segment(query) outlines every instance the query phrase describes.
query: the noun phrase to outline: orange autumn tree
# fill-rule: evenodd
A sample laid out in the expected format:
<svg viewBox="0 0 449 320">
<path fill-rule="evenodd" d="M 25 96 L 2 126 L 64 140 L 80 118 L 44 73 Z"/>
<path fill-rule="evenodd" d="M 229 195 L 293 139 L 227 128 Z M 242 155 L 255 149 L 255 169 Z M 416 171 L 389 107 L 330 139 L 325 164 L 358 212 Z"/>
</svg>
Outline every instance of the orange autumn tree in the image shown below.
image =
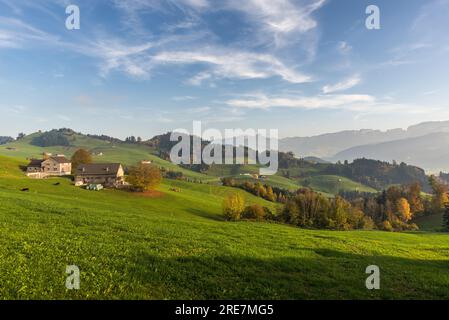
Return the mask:
<svg viewBox="0 0 449 320">
<path fill-rule="evenodd" d="M 400 198 L 397 202 L 397 211 L 404 222 L 407 222 L 411 220 L 412 218 L 412 214 L 409 203 L 406 198 Z"/>
</svg>

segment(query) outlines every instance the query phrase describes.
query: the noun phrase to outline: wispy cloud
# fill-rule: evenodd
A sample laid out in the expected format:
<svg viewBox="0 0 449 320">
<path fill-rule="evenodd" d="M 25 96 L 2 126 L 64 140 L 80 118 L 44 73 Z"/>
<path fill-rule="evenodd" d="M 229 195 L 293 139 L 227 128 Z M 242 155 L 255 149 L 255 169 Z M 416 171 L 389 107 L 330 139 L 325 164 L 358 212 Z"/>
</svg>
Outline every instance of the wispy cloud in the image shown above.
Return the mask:
<svg viewBox="0 0 449 320">
<path fill-rule="evenodd" d="M 226 101 L 226 105 L 236 108 L 263 109 L 280 108 L 317 109 L 335 109 L 335 108 L 351 110 L 357 110 L 361 108 L 361 105 L 371 104 L 375 102 L 376 100 L 373 96 L 361 94 L 341 95 L 343 94 L 310 96 L 268 96 L 264 94 L 257 94 L 237 99 L 233 99 Z"/>
<path fill-rule="evenodd" d="M 176 96 L 172 98 L 172 100 L 177 101 L 185 101 L 194 100 L 197 98 L 193 96 Z"/>
<path fill-rule="evenodd" d="M 102 60 L 101 67 L 101 76 L 107 76 L 112 71 L 116 70 L 121 71 L 129 75 L 136 77 L 148 77 L 151 66 L 148 60 L 148 51 L 153 45 L 151 42 L 133 46 L 123 44 L 116 40 L 109 40 L 103 41 L 103 40 L 94 43 L 87 48 L 83 48 L 82 52 L 98 57 Z"/>
<path fill-rule="evenodd" d="M 300 3 L 288 0 L 249 0 L 245 1 L 235 0 L 230 0 L 226 6 L 231 9 L 244 12 L 249 17 L 253 23 L 257 25 L 261 35 L 265 38 L 271 38 L 273 42 L 276 46 L 283 46 L 289 43 L 287 39 L 293 35 L 299 35 L 307 32 L 317 27 L 317 22 L 311 15 L 325 4 L 325 0 L 300 1 Z"/>
<path fill-rule="evenodd" d="M 361 79 L 359 75 L 353 75 L 353 76 L 335 84 L 331 85 L 327 85 L 322 88 L 323 93 L 327 94 L 342 91 L 347 90 L 356 86 L 361 82 Z"/>
<path fill-rule="evenodd" d="M 105 78 L 112 72 L 120 72 L 132 77 L 146 79 L 151 77 L 154 69 L 174 65 L 193 65 L 197 67 L 193 74 L 185 81 L 192 85 L 200 85 L 207 81 L 213 86 L 215 81 L 223 79 L 267 79 L 276 77 L 290 83 L 301 83 L 310 82 L 312 78 L 283 61 L 272 53 L 265 53 L 261 50 L 254 51 L 249 48 L 220 45 L 211 40 L 215 37 L 206 31 L 167 35 L 161 34 L 153 38 L 150 32 L 145 30 L 145 36 L 131 39 L 117 38 L 111 35 L 94 33 L 87 36 L 83 34 L 67 40 L 60 36 L 48 33 L 16 18 L 0 17 L 0 48 L 24 48 L 33 45 L 38 46 L 44 44 L 75 52 L 98 60 L 99 74 Z M 235 10 L 242 11 L 256 24 L 260 23 L 273 35 L 288 34 L 297 32 L 304 33 L 316 27 L 316 22 L 310 15 L 324 4 L 325 0 L 308 0 L 305 4 L 297 5 L 289 0 L 270 1 L 264 0 L 253 0 L 243 3 L 232 0 L 214 7 L 206 0 L 157 1 L 135 0 L 114 1 L 115 6 L 125 12 L 125 16 L 134 15 L 136 26 L 143 12 L 155 10 L 169 10 L 173 8 L 184 11 L 194 10 L 195 14 L 189 14 L 185 16 L 194 16 L 190 22 L 196 23 L 195 13 L 210 10 Z M 199 48 L 193 52 L 191 48 Z"/>
<path fill-rule="evenodd" d="M 200 73 L 192 79 L 191 83 L 196 84 L 200 84 L 203 80 L 212 78 L 221 79 L 219 78 L 238 79 L 264 79 L 276 76 L 280 77 L 284 80 L 293 83 L 302 83 L 312 81 L 310 77 L 290 68 L 273 56 L 266 54 L 259 54 L 222 48 L 210 48 L 199 51 L 162 52 L 155 55 L 153 61 L 163 64 L 201 64 L 209 68 L 208 70 Z"/>
<path fill-rule="evenodd" d="M 59 37 L 50 34 L 32 26 L 32 25 L 26 23 L 19 19 L 15 18 L 4 17 L 0 16 L 0 47 L 7 48 L 20 48 L 31 42 L 35 43 L 46 44 L 53 44 L 59 42 Z"/>
</svg>

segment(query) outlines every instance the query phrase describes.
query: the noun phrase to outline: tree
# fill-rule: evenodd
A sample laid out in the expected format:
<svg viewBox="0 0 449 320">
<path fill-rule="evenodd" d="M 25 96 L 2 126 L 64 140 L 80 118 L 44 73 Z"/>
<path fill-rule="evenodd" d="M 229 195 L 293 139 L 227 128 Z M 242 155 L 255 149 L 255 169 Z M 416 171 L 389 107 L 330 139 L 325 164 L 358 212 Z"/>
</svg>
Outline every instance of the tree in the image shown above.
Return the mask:
<svg viewBox="0 0 449 320">
<path fill-rule="evenodd" d="M 134 189 L 141 192 L 150 190 L 155 188 L 161 183 L 162 179 L 162 175 L 160 169 L 154 165 L 142 164 L 142 163 L 137 166 L 130 168 L 129 173 L 127 180 Z"/>
<path fill-rule="evenodd" d="M 20 140 L 24 138 L 26 136 L 25 133 L 21 133 L 23 132 L 19 133 L 16 139 L 16 140 Z"/>
<path fill-rule="evenodd" d="M 448 192 L 448 186 L 440 181 L 433 174 L 429 179 L 429 183 L 432 189 L 433 193 L 433 195 L 431 207 L 431 213 L 434 214 L 440 213 L 447 203 L 449 203 Z"/>
<path fill-rule="evenodd" d="M 446 204 L 444 213 L 443 218 L 443 226 L 446 231 L 449 231 L 449 204 Z"/>
<path fill-rule="evenodd" d="M 276 201 L 276 197 L 271 186 L 268 186 L 266 190 L 266 196 L 265 198 L 269 201 L 274 202 Z"/>
<path fill-rule="evenodd" d="M 80 164 L 88 164 L 92 163 L 92 156 L 89 151 L 88 151 L 84 149 L 79 149 L 72 155 L 71 159 L 72 167 L 72 172 L 76 172 L 75 171 Z"/>
<path fill-rule="evenodd" d="M 225 199 L 223 203 L 223 213 L 226 219 L 227 220 L 231 221 L 235 221 L 240 220 L 240 218 L 245 208 L 245 202 L 243 196 L 238 193 L 233 193 L 228 195 Z"/>
<path fill-rule="evenodd" d="M 45 147 L 54 146 L 69 146 L 70 142 L 66 136 L 63 131 L 57 130 L 51 130 L 53 131 L 46 132 L 34 137 L 31 141 L 30 143 L 35 146 Z M 21 139 L 19 135 L 18 139 Z"/>
<path fill-rule="evenodd" d="M 245 209 L 243 213 L 243 217 L 247 219 L 250 219 L 263 220 L 265 216 L 265 210 L 262 206 L 258 204 L 253 204 L 255 205 L 247 206 Z"/>
<path fill-rule="evenodd" d="M 406 198 L 401 198 L 397 201 L 396 206 L 397 204 L 397 211 L 401 219 L 405 222 L 407 222 L 411 220 L 412 216 L 409 203 Z"/>
<path fill-rule="evenodd" d="M 415 182 L 408 186 L 407 195 L 407 199 L 410 205 L 411 212 L 415 214 L 421 212 L 424 210 L 424 206 L 423 201 L 421 195 L 421 187 L 419 183 Z"/>
<path fill-rule="evenodd" d="M 295 200 L 288 200 L 285 204 L 285 205 L 281 213 L 280 217 L 282 221 L 283 222 L 294 225 L 299 225 L 300 221 L 300 215 L 299 208 Z"/>
</svg>

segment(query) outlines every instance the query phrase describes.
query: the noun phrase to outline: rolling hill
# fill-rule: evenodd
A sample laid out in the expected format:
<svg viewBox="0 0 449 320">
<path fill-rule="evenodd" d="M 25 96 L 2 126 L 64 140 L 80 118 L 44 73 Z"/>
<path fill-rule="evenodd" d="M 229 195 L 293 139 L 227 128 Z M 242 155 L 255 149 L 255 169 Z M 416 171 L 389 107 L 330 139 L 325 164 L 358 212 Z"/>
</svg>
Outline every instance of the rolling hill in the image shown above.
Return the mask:
<svg viewBox="0 0 449 320">
<path fill-rule="evenodd" d="M 94 192 L 76 188 L 66 179 L 31 180 L 23 176 L 18 167 L 23 161 L 0 156 L 0 275 L 0 296 L 4 299 L 269 299 L 449 299 L 449 276 L 447 272 L 449 239 L 446 235 L 433 233 L 394 233 L 362 231 L 346 232 L 306 230 L 280 224 L 252 222 L 224 222 L 221 213 L 221 202 L 230 189 L 225 187 L 166 180 L 156 193 L 148 196 L 113 190 Z M 370 291 L 365 288 L 365 268 L 372 263 L 381 267 L 381 290 Z M 65 266 L 75 264 L 81 269 L 81 289 L 72 291 L 65 289 Z M 250 204 L 257 202 L 268 206 L 272 204 L 239 190 Z M 171 192 L 172 187 L 180 188 L 181 192 Z M 30 188 L 29 192 L 20 192 L 23 187 Z"/>
<path fill-rule="evenodd" d="M 69 157 L 79 148 L 84 148 L 88 150 L 92 153 L 95 162 L 119 162 L 127 166 L 132 166 L 142 160 L 150 160 L 155 164 L 170 171 L 181 172 L 186 178 L 219 185 L 221 177 L 233 177 L 237 179 L 244 179 L 244 174 L 253 173 L 258 173 L 259 167 L 254 165 L 236 165 L 232 166 L 224 165 L 213 165 L 204 171 L 195 171 L 188 168 L 176 165 L 159 157 L 161 151 L 167 152 L 165 144 L 161 150 L 160 142 L 154 143 L 155 140 L 159 141 L 164 138 L 163 142 L 167 144 L 166 138 L 168 134 L 155 137 L 150 141 L 153 143 L 128 143 L 115 139 L 105 140 L 98 137 L 88 136 L 69 129 L 60 129 L 65 135 L 70 145 L 64 146 L 56 146 L 42 147 L 33 145 L 33 139 L 45 133 L 40 132 L 28 135 L 21 139 L 4 145 L 0 145 L 0 155 L 11 157 L 22 160 L 42 157 L 42 152 L 57 154 L 63 154 Z M 304 185 L 297 179 L 289 179 L 279 174 L 271 177 L 267 177 L 261 181 L 265 184 L 293 191 Z M 323 175 L 320 179 L 320 183 L 315 184 L 316 190 L 328 194 L 331 190 L 335 190 L 335 181 L 334 177 Z M 342 177 L 341 178 L 344 183 L 340 184 L 341 189 L 346 191 L 369 188 L 358 183 Z"/>
<path fill-rule="evenodd" d="M 161 167 L 174 171 L 181 172 L 188 178 L 206 180 L 218 180 L 214 177 L 206 176 L 206 175 L 182 168 L 162 159 L 155 154 L 157 150 L 142 144 L 134 144 L 122 142 L 112 142 L 90 137 L 79 133 L 70 133 L 68 137 L 70 144 L 69 146 L 56 146 L 44 147 L 36 146 L 31 144 L 32 140 L 42 133 L 35 133 L 27 136 L 22 139 L 0 146 L 0 155 L 22 159 L 41 158 L 43 152 L 55 154 L 63 154 L 69 157 L 79 148 L 84 148 L 88 150 L 92 153 L 95 162 L 119 162 L 127 166 L 134 165 L 143 160 L 149 160 Z"/>
</svg>

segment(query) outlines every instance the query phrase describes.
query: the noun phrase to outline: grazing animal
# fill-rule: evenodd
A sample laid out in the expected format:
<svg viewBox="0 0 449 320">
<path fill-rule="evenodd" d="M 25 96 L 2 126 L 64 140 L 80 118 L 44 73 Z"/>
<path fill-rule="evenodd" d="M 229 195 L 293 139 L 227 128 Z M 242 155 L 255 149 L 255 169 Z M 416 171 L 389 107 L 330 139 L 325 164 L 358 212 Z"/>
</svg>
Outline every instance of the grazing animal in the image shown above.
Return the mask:
<svg viewBox="0 0 449 320">
<path fill-rule="evenodd" d="M 28 188 L 24 188 L 20 190 L 23 192 L 26 192 L 31 190 Z"/>
</svg>

